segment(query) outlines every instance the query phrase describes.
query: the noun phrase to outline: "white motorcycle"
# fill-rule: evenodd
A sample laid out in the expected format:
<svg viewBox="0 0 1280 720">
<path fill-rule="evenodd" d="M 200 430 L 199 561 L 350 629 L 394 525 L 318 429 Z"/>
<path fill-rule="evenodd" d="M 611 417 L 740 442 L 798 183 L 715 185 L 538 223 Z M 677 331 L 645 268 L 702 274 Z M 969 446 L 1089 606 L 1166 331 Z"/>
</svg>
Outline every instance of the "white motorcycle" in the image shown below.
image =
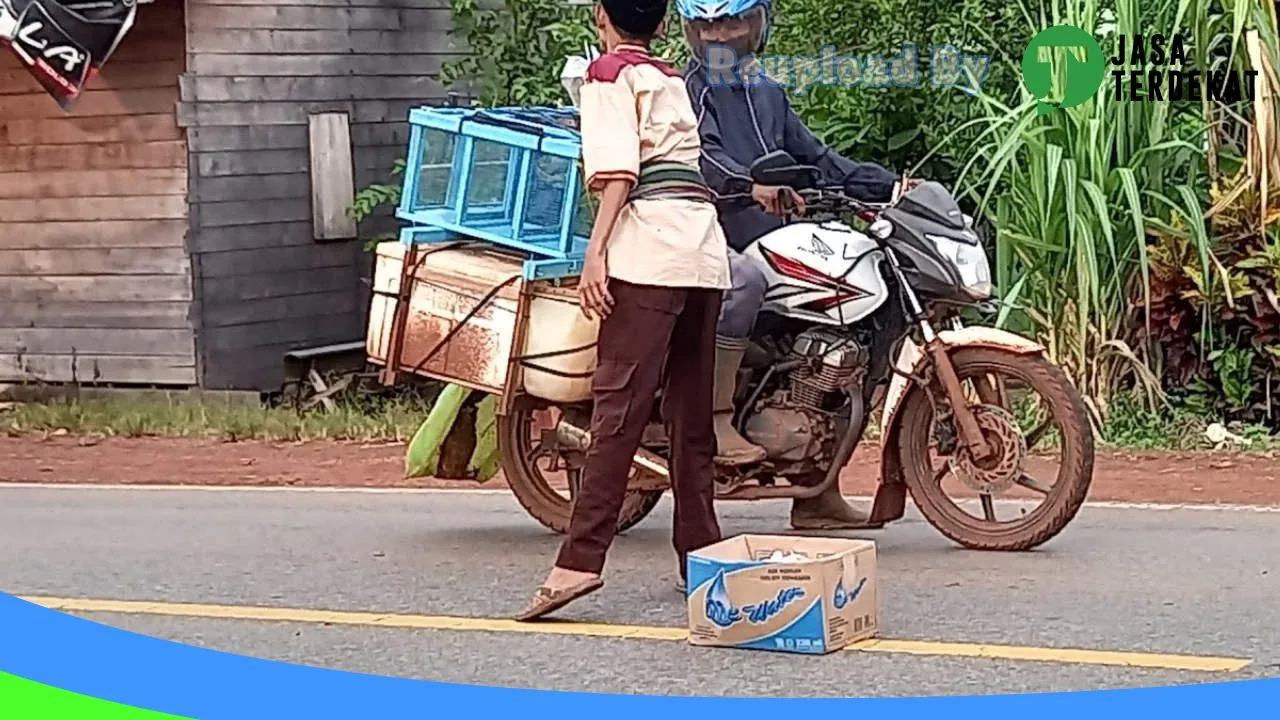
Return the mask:
<svg viewBox="0 0 1280 720">
<path fill-rule="evenodd" d="M 868 527 L 880 527 L 903 516 L 908 492 L 926 519 L 945 536 L 968 548 L 1013 551 L 1030 549 L 1054 537 L 1073 519 L 1086 498 L 1092 478 L 1095 445 L 1085 405 L 1065 373 L 1047 358 L 1044 347 L 1016 334 L 986 326 L 964 326 L 958 317 L 965 308 L 990 306 L 992 288 L 987 257 L 971 221 L 942 186 L 930 181 L 901 192 L 888 205 L 867 205 L 847 196 L 842 189 L 815 188 L 817 170 L 797 165 L 786 152 L 775 152 L 752 165 L 752 178 L 757 184 L 795 187 L 807 205 L 805 220 L 790 222 L 758 239 L 745 251 L 765 268 L 770 284 L 737 387 L 735 426 L 742 435 L 768 451 L 764 461 L 741 468 L 718 468 L 717 500 L 813 497 L 837 481 L 865 433 L 869 409 L 880 403 L 880 476 Z M 567 530 L 571 502 L 552 489 L 547 473 L 566 470 L 571 487 L 580 476 L 589 440 L 590 403 L 555 406 L 523 395 L 499 422 L 501 461 L 510 487 L 531 514 L 550 529 Z M 656 408 L 637 459 L 618 527 L 631 527 L 651 511 L 669 484 L 666 467 L 668 447 Z M 994 497 L 1007 494 L 1035 505 L 1006 520 L 997 519 Z M 556 408 L 562 417 L 554 430 L 530 434 L 535 412 Z M 1055 471 L 1047 468 L 1053 459 L 1031 452 L 1042 441 L 1060 457 Z M 871 223 L 865 234 L 841 219 L 856 213 Z M 751 202 L 748 192 L 721 202 Z M 538 461 L 551 461 L 545 475 Z"/>
</svg>

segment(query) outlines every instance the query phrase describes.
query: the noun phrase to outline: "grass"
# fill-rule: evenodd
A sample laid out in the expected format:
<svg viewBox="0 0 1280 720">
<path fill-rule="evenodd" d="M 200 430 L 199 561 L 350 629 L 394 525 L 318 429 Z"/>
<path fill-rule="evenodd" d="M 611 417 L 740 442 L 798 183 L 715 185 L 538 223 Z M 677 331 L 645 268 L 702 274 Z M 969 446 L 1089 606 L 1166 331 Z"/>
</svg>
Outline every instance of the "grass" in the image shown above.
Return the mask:
<svg viewBox="0 0 1280 720">
<path fill-rule="evenodd" d="M 145 437 L 149 436 L 216 439 L 226 441 L 255 440 L 286 441 L 312 440 L 407 441 L 425 419 L 431 405 L 421 398 L 396 398 L 336 403 L 333 410 L 318 409 L 303 411 L 288 407 L 272 407 L 261 403 L 199 401 L 149 398 L 110 397 L 15 404 L 0 412 L 0 427 L 13 436 L 62 432 L 67 434 L 115 437 Z"/>
<path fill-rule="evenodd" d="M 315 409 L 307 411 L 242 402 L 118 397 L 12 404 L 0 410 L 0 427 L 11 436 L 62 434 L 102 437 L 161 437 L 221 440 L 398 442 L 409 440 L 425 419 L 431 406 L 428 398 L 403 396 L 338 402 L 334 410 Z M 1175 406 L 1153 412 L 1136 398 L 1121 394 L 1114 399 L 1102 431 L 1102 448 L 1159 451 L 1206 450 L 1212 446 L 1204 437 L 1205 428 L 1215 420 Z M 1264 427 L 1230 427 L 1231 431 L 1254 441 L 1242 450 L 1261 451 L 1278 449 L 1280 442 L 1268 436 Z M 880 435 L 874 416 L 865 439 L 875 441 Z"/>
</svg>

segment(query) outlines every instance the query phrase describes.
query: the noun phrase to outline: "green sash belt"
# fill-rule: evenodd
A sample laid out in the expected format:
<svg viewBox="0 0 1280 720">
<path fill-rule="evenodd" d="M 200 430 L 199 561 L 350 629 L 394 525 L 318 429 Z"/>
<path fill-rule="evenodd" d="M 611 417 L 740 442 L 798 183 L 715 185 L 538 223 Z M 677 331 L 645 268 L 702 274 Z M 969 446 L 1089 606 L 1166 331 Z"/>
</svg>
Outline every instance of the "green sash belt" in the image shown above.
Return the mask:
<svg viewBox="0 0 1280 720">
<path fill-rule="evenodd" d="M 713 201 L 713 195 L 698 168 L 683 163 L 667 161 L 653 161 L 642 163 L 637 184 L 628 196 L 629 200 L 665 197 L 709 201 Z"/>
</svg>

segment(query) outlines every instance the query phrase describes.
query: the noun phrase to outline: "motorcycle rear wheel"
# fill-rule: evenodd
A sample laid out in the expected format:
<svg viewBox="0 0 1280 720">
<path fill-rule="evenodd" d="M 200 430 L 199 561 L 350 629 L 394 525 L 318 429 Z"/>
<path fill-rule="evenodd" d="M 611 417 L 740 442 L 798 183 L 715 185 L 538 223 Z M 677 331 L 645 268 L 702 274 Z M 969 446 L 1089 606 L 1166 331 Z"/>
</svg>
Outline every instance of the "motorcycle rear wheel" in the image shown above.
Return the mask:
<svg viewBox="0 0 1280 720">
<path fill-rule="evenodd" d="M 541 441 L 532 435 L 536 411 L 546 409 L 559 410 L 562 414 L 565 410 L 523 394 L 514 401 L 511 414 L 499 416 L 497 424 L 500 464 L 509 487 L 518 501 L 531 516 L 547 528 L 562 534 L 568 531 L 576 488 L 581 476 L 581 470 L 564 470 L 570 494 L 567 498 L 550 482 L 537 463 L 542 451 Z M 617 524 L 617 531 L 621 533 L 635 526 L 653 511 L 663 496 L 663 491 L 629 491 L 624 500 Z M 571 412 L 570 421 L 584 428 L 589 418 L 573 417 Z"/>
<path fill-rule="evenodd" d="M 929 457 L 935 414 L 927 393 L 917 385 L 912 388 L 901 410 L 898 458 L 913 501 L 929 523 L 948 538 L 967 548 L 990 551 L 1025 551 L 1041 545 L 1059 534 L 1074 518 L 1086 499 L 1092 480 L 1094 457 L 1094 439 L 1086 405 L 1062 369 L 1040 355 L 1024 355 L 988 348 L 960 348 L 949 353 L 961 382 L 1001 375 L 1023 382 L 1048 405 L 1053 427 L 1057 432 L 1062 461 L 1054 483 L 1048 487 L 1020 469 L 1018 484 L 1035 481 L 1024 486 L 1044 495 L 1044 503 L 1012 522 L 996 522 L 992 494 L 982 495 L 984 519 L 971 516 L 943 491 L 941 481 L 945 473 L 935 469 Z M 1025 440 L 1028 435 L 1045 436 L 1045 430 L 1020 432 Z"/>
</svg>

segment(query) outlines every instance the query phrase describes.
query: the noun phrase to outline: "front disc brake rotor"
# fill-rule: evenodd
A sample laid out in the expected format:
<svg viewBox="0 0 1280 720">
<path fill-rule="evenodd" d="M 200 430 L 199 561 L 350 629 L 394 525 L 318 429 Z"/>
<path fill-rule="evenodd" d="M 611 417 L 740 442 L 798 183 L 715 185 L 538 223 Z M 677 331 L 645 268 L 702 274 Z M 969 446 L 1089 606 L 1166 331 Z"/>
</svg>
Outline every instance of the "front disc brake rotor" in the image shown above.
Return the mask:
<svg viewBox="0 0 1280 720">
<path fill-rule="evenodd" d="M 976 421 L 993 454 L 979 462 L 972 458 L 968 449 L 962 446 L 948 460 L 951 471 L 969 488 L 981 494 L 998 494 L 1010 489 L 1021 476 L 1027 450 L 1025 439 L 1015 418 L 1005 409 L 991 405 L 979 405 L 971 408 Z"/>
</svg>

